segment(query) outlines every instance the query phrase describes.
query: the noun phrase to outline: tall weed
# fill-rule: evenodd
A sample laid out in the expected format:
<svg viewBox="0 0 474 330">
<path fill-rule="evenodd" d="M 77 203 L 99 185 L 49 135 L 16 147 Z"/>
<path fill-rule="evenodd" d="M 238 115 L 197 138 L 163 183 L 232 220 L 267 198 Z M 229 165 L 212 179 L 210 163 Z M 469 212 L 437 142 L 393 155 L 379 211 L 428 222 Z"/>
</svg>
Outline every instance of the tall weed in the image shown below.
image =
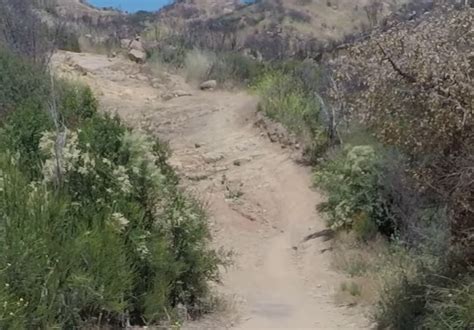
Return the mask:
<svg viewBox="0 0 474 330">
<path fill-rule="evenodd" d="M 195 49 L 187 53 L 186 55 L 184 67 L 186 79 L 191 82 L 199 83 L 209 78 L 210 71 L 216 60 L 215 55 L 209 52 L 200 51 Z"/>
<path fill-rule="evenodd" d="M 305 152 L 309 160 L 313 162 L 322 155 L 329 145 L 329 137 L 327 133 L 325 122 L 321 109 L 321 100 L 318 95 L 318 90 L 320 83 L 320 73 L 318 68 L 312 63 L 304 62 L 298 65 L 289 61 L 288 63 L 278 63 L 268 67 L 265 73 L 261 74 L 254 84 L 254 89 L 260 97 L 260 108 L 265 114 L 286 126 L 292 132 L 296 134 L 305 146 Z"/>
</svg>

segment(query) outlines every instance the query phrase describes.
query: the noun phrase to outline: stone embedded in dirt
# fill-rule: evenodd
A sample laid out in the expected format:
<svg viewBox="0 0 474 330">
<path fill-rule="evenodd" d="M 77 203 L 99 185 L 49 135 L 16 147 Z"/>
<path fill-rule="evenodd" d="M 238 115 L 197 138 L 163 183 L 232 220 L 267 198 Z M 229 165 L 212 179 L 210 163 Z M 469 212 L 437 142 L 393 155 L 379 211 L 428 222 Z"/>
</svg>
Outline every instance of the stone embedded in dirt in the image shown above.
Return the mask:
<svg viewBox="0 0 474 330">
<path fill-rule="evenodd" d="M 248 157 L 244 157 L 246 158 L 241 158 L 234 160 L 233 165 L 238 166 L 240 166 L 244 164 L 248 163 L 252 161 L 252 158 Z"/>
<path fill-rule="evenodd" d="M 163 94 L 161 97 L 163 101 L 168 101 L 174 98 L 174 95 L 170 93 L 165 93 L 167 94 Z"/>
<path fill-rule="evenodd" d="M 90 73 L 91 73 L 87 68 L 87 67 L 82 65 L 78 63 L 74 63 L 76 64 L 72 64 L 73 69 L 77 72 L 78 72 L 82 75 L 86 75 Z"/>
<path fill-rule="evenodd" d="M 206 81 L 201 84 L 200 87 L 201 90 L 211 90 L 216 88 L 217 86 L 217 81 L 215 80 L 208 80 L 210 81 Z"/>
<path fill-rule="evenodd" d="M 201 181 L 206 180 L 210 177 L 205 173 L 196 173 L 198 174 L 186 175 L 186 176 L 189 180 L 194 181 Z"/>
<path fill-rule="evenodd" d="M 129 48 L 129 49 L 134 50 L 142 51 L 143 52 L 145 51 L 142 43 L 139 38 L 137 38 L 130 43 Z"/>
<path fill-rule="evenodd" d="M 142 74 L 137 74 L 135 78 L 140 81 L 148 81 L 148 77 Z"/>
<path fill-rule="evenodd" d="M 139 64 L 141 64 L 145 63 L 146 59 L 146 53 L 143 51 L 133 49 L 129 51 L 128 56 L 130 60 L 135 62 Z"/>
<path fill-rule="evenodd" d="M 214 166 L 214 171 L 215 173 L 228 171 L 228 167 L 226 166 L 216 166 L 215 168 Z"/>
<path fill-rule="evenodd" d="M 181 90 L 175 90 L 177 91 L 173 91 L 172 94 L 173 94 L 177 97 L 192 96 L 192 93 Z"/>
<path fill-rule="evenodd" d="M 155 78 L 151 80 L 151 84 L 153 88 L 160 89 L 165 89 L 165 85 L 162 81 L 161 79 Z"/>
<path fill-rule="evenodd" d="M 199 143 L 195 143 L 195 145 L 194 145 L 196 149 L 201 148 L 201 145 Z"/>
<path fill-rule="evenodd" d="M 222 154 L 208 154 L 203 156 L 204 161 L 209 164 L 210 163 L 215 163 L 225 158 L 224 157 Z"/>
</svg>

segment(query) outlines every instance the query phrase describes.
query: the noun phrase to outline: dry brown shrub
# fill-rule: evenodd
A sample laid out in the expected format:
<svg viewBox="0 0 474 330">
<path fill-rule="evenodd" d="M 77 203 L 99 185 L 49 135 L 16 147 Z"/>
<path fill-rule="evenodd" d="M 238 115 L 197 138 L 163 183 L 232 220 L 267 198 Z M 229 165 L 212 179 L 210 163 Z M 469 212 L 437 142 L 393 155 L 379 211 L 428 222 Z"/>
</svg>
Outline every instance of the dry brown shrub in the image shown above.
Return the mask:
<svg viewBox="0 0 474 330">
<path fill-rule="evenodd" d="M 335 80 L 338 90 L 343 90 L 342 97 L 352 116 L 374 129 L 378 137 L 386 144 L 396 146 L 410 156 L 411 166 L 408 173 L 417 181 L 420 192 L 436 195 L 449 208 L 452 221 L 452 230 L 456 237 L 466 243 L 466 253 L 474 259 L 474 87 L 473 82 L 474 50 L 474 12 L 470 7 L 456 8 L 439 6 L 430 13 L 414 21 L 397 24 L 385 32 L 375 31 L 370 38 L 351 47 L 346 55 L 331 62 L 336 71 Z"/>
</svg>

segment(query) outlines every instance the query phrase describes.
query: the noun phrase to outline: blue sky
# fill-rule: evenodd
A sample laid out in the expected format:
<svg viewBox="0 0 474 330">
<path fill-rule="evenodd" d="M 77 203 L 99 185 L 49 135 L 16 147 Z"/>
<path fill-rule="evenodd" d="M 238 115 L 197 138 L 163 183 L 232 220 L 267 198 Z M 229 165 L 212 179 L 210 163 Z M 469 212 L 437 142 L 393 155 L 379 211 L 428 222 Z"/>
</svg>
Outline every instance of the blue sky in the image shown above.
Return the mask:
<svg viewBox="0 0 474 330">
<path fill-rule="evenodd" d="M 140 10 L 154 11 L 159 9 L 163 6 L 169 4 L 172 0 L 87 0 L 92 4 L 98 7 L 108 7 L 112 6 L 126 11 L 133 12 Z"/>
</svg>

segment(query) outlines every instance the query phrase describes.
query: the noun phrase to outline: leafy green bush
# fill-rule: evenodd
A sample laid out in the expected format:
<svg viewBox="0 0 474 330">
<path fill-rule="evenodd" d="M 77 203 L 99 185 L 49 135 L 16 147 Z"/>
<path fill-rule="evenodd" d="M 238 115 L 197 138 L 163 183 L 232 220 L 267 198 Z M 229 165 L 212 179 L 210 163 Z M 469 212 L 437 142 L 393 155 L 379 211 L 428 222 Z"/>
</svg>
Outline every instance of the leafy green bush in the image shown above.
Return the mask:
<svg viewBox="0 0 474 330">
<path fill-rule="evenodd" d="M 365 145 L 363 146 L 346 146 L 338 156 L 322 165 L 315 173 L 315 183 L 328 192 L 328 201 L 319 205 L 319 210 L 327 213 L 330 227 L 334 229 L 355 229 L 362 238 L 366 239 L 376 233 L 376 229 L 384 224 L 389 216 L 388 203 L 381 196 L 380 178 L 383 174 L 380 159 L 374 147 Z"/>
<path fill-rule="evenodd" d="M 44 131 L 52 128 L 53 124 L 48 113 L 51 105 L 51 80 L 46 72 L 40 70 L 36 66 L 14 56 L 5 51 L 0 51 L 0 67 L 2 87 L 0 91 L 0 106 L 6 110 L 5 118 L 6 120 L 1 131 L 0 151 L 8 149 L 12 152 L 18 152 L 19 156 L 18 165 L 32 177 L 38 176 L 41 156 L 38 148 L 41 135 Z M 63 122 L 69 127 L 76 127 L 80 121 L 93 116 L 97 109 L 97 102 L 89 88 L 76 83 L 58 80 L 55 84 L 57 88 L 55 102 L 60 113 L 59 121 Z"/>
<path fill-rule="evenodd" d="M 79 328 L 91 323 L 117 325 L 153 323 L 174 314 L 172 309 L 180 304 L 186 306 L 190 315 L 201 313 L 208 293 L 208 281 L 217 279 L 220 256 L 207 245 L 209 237 L 206 215 L 201 206 L 179 190 L 177 176 L 166 162 L 168 152 L 161 142 L 127 128 L 117 119 L 96 112 L 97 103 L 89 89 L 72 84 L 62 84 L 56 94 L 60 120 L 67 125 L 59 130 L 52 124 L 47 109 L 49 89 L 41 96 L 33 85 L 31 94 L 25 94 L 25 89 L 12 85 L 7 100 L 12 109 L 0 128 L 0 229 L 0 302 L 0 328 Z M 24 77 L 28 77 L 29 66 L 24 66 Z M 37 98 L 42 102 L 32 103 L 28 97 Z"/>
<path fill-rule="evenodd" d="M 46 103 L 45 95 L 49 95 L 49 77 L 42 69 L 12 53 L 0 47 L 0 115 L 10 111 L 13 107 L 17 108 L 21 107 L 36 108 L 42 108 Z"/>
<path fill-rule="evenodd" d="M 18 107 L 17 110 L 10 112 L 7 124 L 0 128 L 0 152 L 8 152 L 14 154 L 18 157 L 18 166 L 25 171 L 25 175 L 34 178 L 38 177 L 40 170 L 41 156 L 39 152 L 39 142 L 43 132 L 48 129 L 52 129 L 52 123 L 46 112 L 36 108 L 36 104 L 31 108 L 27 106 L 23 107 Z"/>
<path fill-rule="evenodd" d="M 62 119 L 68 127 L 73 127 L 80 123 L 83 119 L 91 118 L 97 110 L 98 104 L 90 88 L 79 84 L 66 81 L 60 81 L 60 87 L 58 100 L 59 106 L 59 111 L 62 117 Z"/>
</svg>

